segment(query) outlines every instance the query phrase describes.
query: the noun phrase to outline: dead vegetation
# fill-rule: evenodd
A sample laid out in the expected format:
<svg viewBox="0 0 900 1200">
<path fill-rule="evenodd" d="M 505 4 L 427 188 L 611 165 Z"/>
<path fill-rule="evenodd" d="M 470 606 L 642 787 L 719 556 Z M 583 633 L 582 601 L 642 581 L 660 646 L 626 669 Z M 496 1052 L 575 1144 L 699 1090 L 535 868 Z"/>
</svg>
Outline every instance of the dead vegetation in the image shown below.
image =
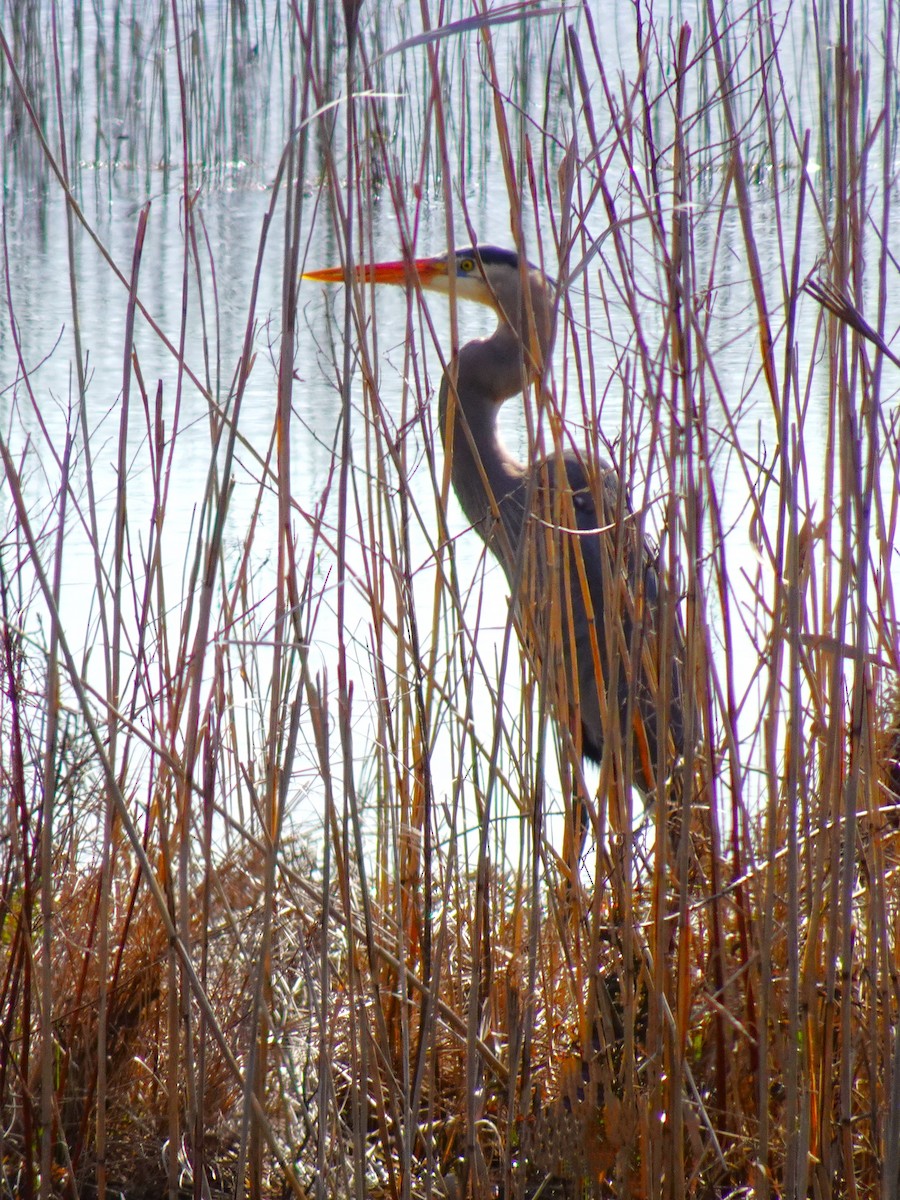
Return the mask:
<svg viewBox="0 0 900 1200">
<path fill-rule="evenodd" d="M 36 2 L 2 5 L 2 119 L 12 182 L 4 197 L 0 577 L 0 1196 L 496 1196 L 889 1196 L 900 1191 L 898 931 L 898 426 L 895 373 L 895 13 L 842 6 L 826 14 L 706 5 L 691 28 L 653 7 L 471 10 L 409 15 L 403 6 L 226 6 L 231 18 L 163 6 L 155 27 L 126 15 L 99 27 Z M 686 631 L 688 749 L 668 799 L 638 820 L 617 739 L 587 777 L 550 719 L 550 701 L 507 612 L 506 592 L 459 520 L 436 439 L 432 398 L 462 321 L 412 292 L 389 311 L 358 286 L 328 304 L 300 268 L 470 240 L 492 221 L 563 284 L 553 374 L 555 389 L 512 434 L 551 450 L 565 435 L 617 462 L 644 528 L 659 539 Z M 53 294 L 68 292 L 66 327 L 46 362 L 65 362 L 71 401 L 45 382 L 20 301 L 32 203 L 64 234 Z M 116 195 L 122 181 L 173 197 L 183 237 L 178 302 L 160 319 L 149 207 L 131 211 L 131 264 L 113 254 L 89 193 Z M 218 245 L 207 212 L 249 161 L 268 186 L 250 242 Z M 92 271 L 119 292 L 118 396 L 102 396 L 91 307 L 81 298 Z M 563 814 L 583 802 L 594 827 L 575 881 L 560 858 Z M 225 253 L 248 260 L 240 330 L 227 337 Z M 83 81 L 92 55 L 121 65 L 94 99 Z"/>
</svg>

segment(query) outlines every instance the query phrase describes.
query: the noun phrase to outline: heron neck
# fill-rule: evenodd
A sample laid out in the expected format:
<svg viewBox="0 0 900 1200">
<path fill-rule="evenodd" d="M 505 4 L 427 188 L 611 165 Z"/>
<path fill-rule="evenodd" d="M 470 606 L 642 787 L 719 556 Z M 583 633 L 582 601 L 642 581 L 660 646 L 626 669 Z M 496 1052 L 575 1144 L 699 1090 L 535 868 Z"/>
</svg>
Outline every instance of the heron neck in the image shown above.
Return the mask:
<svg viewBox="0 0 900 1200">
<path fill-rule="evenodd" d="M 521 340 L 505 321 L 491 337 L 470 342 L 463 346 L 442 382 L 439 405 L 439 422 L 445 453 L 451 448 L 451 481 L 465 514 L 483 537 L 488 538 L 493 521 L 492 497 L 498 506 L 521 482 L 525 467 L 505 448 L 499 437 L 497 423 L 500 407 L 505 400 L 523 391 L 527 379 Z M 450 379 L 456 374 L 456 403 L 450 403 Z"/>
</svg>

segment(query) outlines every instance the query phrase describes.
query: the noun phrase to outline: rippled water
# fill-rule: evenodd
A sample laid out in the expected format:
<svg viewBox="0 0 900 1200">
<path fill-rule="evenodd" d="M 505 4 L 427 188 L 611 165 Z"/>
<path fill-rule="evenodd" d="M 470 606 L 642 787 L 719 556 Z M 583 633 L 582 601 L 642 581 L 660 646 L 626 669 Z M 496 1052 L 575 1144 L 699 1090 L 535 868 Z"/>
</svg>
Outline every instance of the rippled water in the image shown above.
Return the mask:
<svg viewBox="0 0 900 1200">
<path fill-rule="evenodd" d="M 288 133 L 291 84 L 306 69 L 297 26 L 288 8 L 272 3 L 206 5 L 194 10 L 177 37 L 168 9 L 133 2 L 100 10 L 57 14 L 72 193 L 90 227 L 127 278 L 140 211 L 150 204 L 139 278 L 139 297 L 166 336 L 178 346 L 186 272 L 185 361 L 222 407 L 227 406 L 245 335 L 261 233 Z M 9 306 L 0 324 L 0 424 L 13 456 L 24 465 L 25 495 L 34 525 L 51 524 L 67 430 L 74 438 L 75 495 L 87 502 L 87 462 L 78 405 L 67 213 L 62 195 L 5 67 L 4 235 Z M 446 242 L 447 199 L 434 118 L 427 44 L 393 50 L 422 33 L 419 9 L 390 4 L 364 5 L 361 45 L 373 69 L 355 85 L 376 95 L 356 101 L 361 117 L 378 118 L 393 140 L 396 168 L 420 253 L 437 252 Z M 566 29 L 555 8 L 539 18 L 494 26 L 492 37 L 516 167 L 525 168 L 527 134 L 538 186 L 533 214 L 526 196 L 527 232 L 541 229 L 549 262 L 560 213 L 555 181 L 574 123 L 587 158 L 579 88 L 565 55 Z M 239 448 L 226 536 L 236 566 L 253 515 L 252 573 L 264 609 L 272 589 L 278 513 L 254 454 L 266 457 L 273 437 L 282 303 L 285 187 L 281 188 L 259 273 L 252 342 L 256 357 L 238 423 L 247 447 Z M 464 27 L 440 44 L 455 237 L 467 241 L 466 215 L 481 241 L 510 244 L 509 202 L 481 31 Z M 87 376 L 85 411 L 101 540 L 107 544 L 115 508 L 128 296 L 77 219 L 71 234 L 78 323 Z M 732 398 L 743 455 L 771 462 L 778 435 L 771 407 L 761 386 L 752 292 L 735 203 L 697 225 L 696 262 L 715 272 L 709 333 L 723 394 Z M 158 389 L 166 437 L 177 434 L 164 546 L 171 613 L 180 610 L 211 459 L 208 398 L 179 371 L 176 357 L 139 316 L 134 347 L 151 406 Z M 341 359 L 342 290 L 303 283 L 296 353 L 291 494 L 301 514 L 316 511 L 334 469 L 341 402 L 334 378 Z M 343 169 L 345 44 L 338 15 L 324 16 L 319 31 L 316 107 L 336 106 L 310 123 L 300 218 L 309 266 L 339 261 L 321 140 L 331 128 Z M 378 340 L 381 407 L 415 463 L 425 450 L 412 399 L 403 390 L 409 302 L 401 289 L 386 289 L 370 315 Z M 731 559 L 736 597 L 755 568 L 747 479 L 714 396 L 709 421 Z M 55 156 L 59 141 L 52 73 L 52 6 L 33 5 L 24 19 L 10 0 L 2 18 Z M 757 235 L 767 289 L 780 298 L 779 219 L 788 231 L 795 217 L 799 163 L 785 132 L 784 178 L 772 180 L 764 153 L 750 166 Z M 95 569 L 80 517 L 72 508 L 63 571 L 64 630 L 90 676 L 98 628 Z M 133 378 L 127 452 L 127 507 L 135 560 L 155 509 L 146 415 Z M 633 6 L 599 2 L 589 7 L 600 33 L 606 82 L 624 105 L 637 68 Z M 802 84 L 815 52 L 808 15 L 798 5 L 787 20 L 781 64 L 796 72 L 784 82 L 798 127 L 813 127 L 813 170 L 819 170 L 819 115 Z M 593 295 L 591 344 L 597 369 L 612 363 L 633 332 L 612 287 L 600 307 L 595 264 L 572 285 L 577 320 L 583 317 L 583 282 Z M 370 609 L 356 591 L 349 600 L 361 759 L 373 732 Z M 402 235 L 387 180 L 369 179 L 364 210 L 366 240 L 377 257 L 398 257 Z M 198 81 L 191 109 L 190 191 L 197 217 L 199 272 L 185 254 L 184 186 L 176 46 L 189 79 Z M 429 529 L 437 530 L 432 484 L 423 465 L 411 475 L 424 520 L 412 530 L 422 606 L 430 606 Z M 316 627 L 315 667 L 335 673 L 334 566 L 324 554 L 317 568 L 326 603 Z M 703 7 L 687 4 L 654 11 L 662 63 L 671 63 L 676 29 L 687 20 L 696 47 L 704 29 Z M 810 479 L 821 479 L 825 456 L 825 394 L 812 387 L 803 447 Z M 627 173 L 609 147 L 601 78 L 586 53 L 587 80 L 614 189 L 626 211 Z M 727 163 L 711 151 L 697 161 L 696 205 L 718 193 Z M 476 537 L 458 538 L 459 574 L 479 586 L 483 547 Z M 753 79 L 754 35 L 741 25 L 731 31 L 744 78 Z M 355 462 L 363 488 L 372 444 L 360 414 L 354 425 Z M 620 431 L 621 388 L 613 387 L 600 417 L 612 438 Z M 819 308 L 805 300 L 796 337 L 803 348 L 811 346 Z M 429 305 L 439 345 L 450 344 L 449 308 L 438 300 Z M 525 426 L 517 406 L 509 405 L 507 439 L 525 454 Z M 486 332 L 483 313 L 460 311 L 460 339 Z M 692 74 L 689 110 L 713 79 L 710 61 Z M 810 221 L 802 273 L 811 270 L 824 248 Z M 429 337 L 418 346 L 433 388 L 441 370 Z M 591 208 L 587 241 L 600 242 L 605 232 L 603 204 Z M 749 640 L 738 638 L 747 657 L 736 673 L 747 684 L 757 666 Z M 585 17 L 573 6 L 563 18 L 587 46 Z M 502 605 L 486 619 L 500 645 L 506 612 Z M 871 48 L 867 85 L 878 90 L 881 61 Z M 313 755 L 297 792 L 317 793 Z M 671 110 L 660 104 L 658 142 L 667 144 Z M 487 567 L 491 595 L 506 594 L 499 569 Z M 648 238 L 642 240 L 649 288 L 656 268 Z M 12 525 L 10 492 L 2 488 L 0 521 Z M 867 12 L 867 46 L 877 45 L 878 17 Z M 895 287 L 886 328 L 890 334 L 900 323 Z M 262 612 L 259 641 L 271 636 L 271 617 Z M 462 534 L 464 522 L 453 504 L 450 531 Z M 665 315 L 647 303 L 650 332 Z M 748 97 L 740 111 L 762 125 Z M 334 490 L 326 503 L 330 524 L 336 520 Z M 306 530 L 298 516 L 295 527 L 301 551 Z M 672 79 L 663 68 L 655 84 L 662 90 Z M 559 346 L 558 376 L 567 373 Z"/>
</svg>

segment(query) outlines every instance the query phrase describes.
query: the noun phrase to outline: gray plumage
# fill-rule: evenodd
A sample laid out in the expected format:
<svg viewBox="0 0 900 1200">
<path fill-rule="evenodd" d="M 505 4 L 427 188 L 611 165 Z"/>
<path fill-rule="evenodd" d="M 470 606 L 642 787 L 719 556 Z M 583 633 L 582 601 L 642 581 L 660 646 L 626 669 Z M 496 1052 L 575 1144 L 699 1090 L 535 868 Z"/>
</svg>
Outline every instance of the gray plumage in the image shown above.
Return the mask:
<svg viewBox="0 0 900 1200">
<path fill-rule="evenodd" d="M 601 460 L 585 463 L 572 449 L 525 466 L 504 448 L 496 426 L 501 406 L 538 378 L 551 344 L 551 287 L 538 269 L 527 267 L 528 304 L 517 257 L 510 252 L 487 247 L 461 250 L 455 256 L 459 298 L 478 299 L 494 308 L 500 320 L 493 335 L 462 345 L 441 385 L 439 415 L 442 439 L 451 456 L 451 480 L 465 514 L 503 566 L 520 602 L 519 623 L 556 695 L 557 714 L 563 721 L 579 715 L 582 754 L 599 763 L 613 722 L 632 759 L 632 781 L 645 797 L 654 792 L 662 747 L 664 780 L 683 747 L 683 638 L 677 614 L 670 627 L 668 709 L 660 728 L 660 583 L 655 549 L 641 538 L 617 472 Z M 448 291 L 447 275 L 421 281 L 432 290 Z M 557 666 L 561 664 L 565 696 L 559 694 Z M 610 694 L 611 672 L 617 672 L 617 686 Z M 617 698 L 605 717 L 609 695 Z"/>
<path fill-rule="evenodd" d="M 416 278 L 423 288 L 486 304 L 498 315 L 498 325 L 492 336 L 467 342 L 450 363 L 440 391 L 439 422 L 454 488 L 465 514 L 503 566 L 512 589 L 517 621 L 532 659 L 550 692 L 558 719 L 568 726 L 584 757 L 600 762 L 611 736 L 630 758 L 632 782 L 647 797 L 654 793 L 660 775 L 665 781 L 683 747 L 683 636 L 676 612 L 671 615 L 668 639 L 661 636 L 662 605 L 656 551 L 640 535 L 617 471 L 598 459 L 585 461 L 570 450 L 525 465 L 515 460 L 498 438 L 497 419 L 502 404 L 542 380 L 552 341 L 552 286 L 541 271 L 504 249 L 482 245 L 433 258 L 366 265 L 356 269 L 359 280 L 409 286 Z M 344 267 L 306 272 L 306 278 L 335 282 L 346 279 Z"/>
</svg>

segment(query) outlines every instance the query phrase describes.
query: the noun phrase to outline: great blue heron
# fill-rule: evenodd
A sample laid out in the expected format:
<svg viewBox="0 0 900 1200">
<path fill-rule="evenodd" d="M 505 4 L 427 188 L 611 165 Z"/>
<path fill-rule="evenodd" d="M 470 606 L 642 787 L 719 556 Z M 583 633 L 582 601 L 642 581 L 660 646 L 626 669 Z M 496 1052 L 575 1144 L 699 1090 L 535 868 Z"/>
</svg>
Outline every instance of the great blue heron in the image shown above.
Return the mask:
<svg viewBox="0 0 900 1200">
<path fill-rule="evenodd" d="M 677 615 L 673 610 L 665 633 L 656 550 L 637 534 L 637 523 L 617 471 L 597 457 L 579 455 L 572 446 L 522 464 L 502 445 L 496 422 L 503 402 L 543 382 L 552 341 L 554 284 L 538 269 L 507 249 L 479 245 L 431 258 L 359 266 L 359 280 L 420 287 L 488 305 L 499 317 L 493 335 L 465 343 L 449 364 L 440 389 L 439 424 L 455 492 L 468 519 L 500 561 L 512 587 L 517 619 L 530 651 L 553 690 L 555 711 L 583 756 L 600 763 L 606 745 L 614 749 L 614 763 L 631 762 L 631 781 L 646 801 L 668 775 L 683 746 L 683 640 Z M 305 272 L 305 278 L 328 282 L 344 281 L 344 267 Z"/>
</svg>

